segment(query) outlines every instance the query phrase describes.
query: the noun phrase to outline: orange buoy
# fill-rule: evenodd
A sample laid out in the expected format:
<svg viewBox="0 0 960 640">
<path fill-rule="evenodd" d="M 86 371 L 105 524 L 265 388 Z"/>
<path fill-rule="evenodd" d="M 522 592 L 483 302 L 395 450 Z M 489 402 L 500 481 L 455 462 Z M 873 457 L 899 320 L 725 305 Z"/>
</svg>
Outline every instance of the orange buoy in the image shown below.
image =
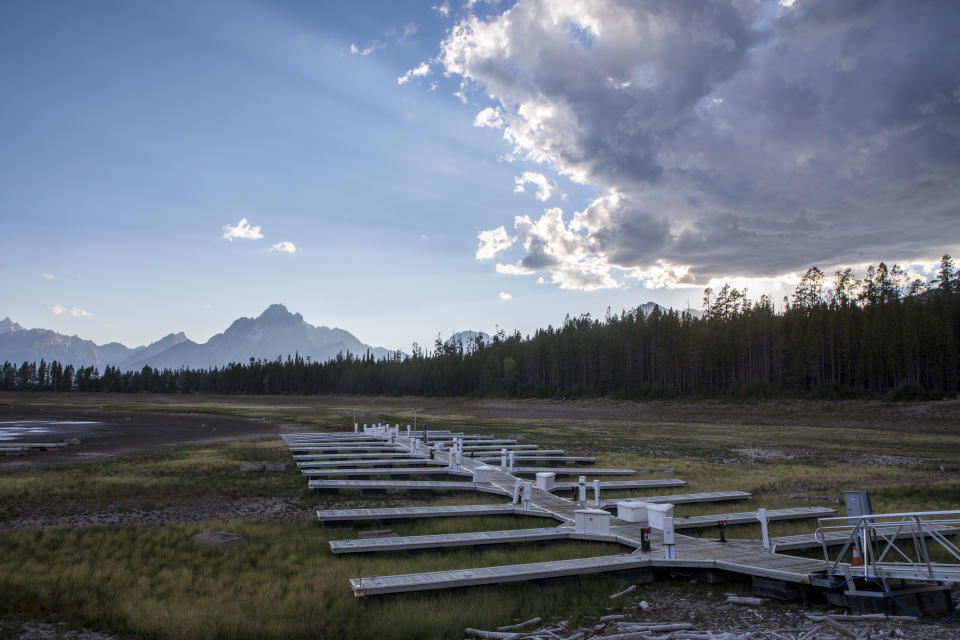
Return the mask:
<svg viewBox="0 0 960 640">
<path fill-rule="evenodd" d="M 858 547 L 854 545 L 853 550 L 853 555 L 852 566 L 863 566 L 863 559 Z"/>
</svg>

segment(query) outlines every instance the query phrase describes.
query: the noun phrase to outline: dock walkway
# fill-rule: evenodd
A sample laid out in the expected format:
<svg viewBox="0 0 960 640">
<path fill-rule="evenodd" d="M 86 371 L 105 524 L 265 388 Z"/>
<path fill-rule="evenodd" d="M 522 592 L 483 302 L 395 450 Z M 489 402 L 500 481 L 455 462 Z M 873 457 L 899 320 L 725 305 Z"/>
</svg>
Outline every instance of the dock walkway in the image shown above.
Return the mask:
<svg viewBox="0 0 960 640">
<path fill-rule="evenodd" d="M 716 569 L 789 582 L 809 584 L 812 576 L 825 571 L 824 562 L 765 551 L 759 541 L 733 541 L 726 543 L 676 533 L 675 557 L 667 560 L 661 533 L 653 531 L 650 553 L 639 552 L 645 524 L 626 522 L 612 516 L 609 535 L 576 534 L 573 525 L 576 512 L 585 506 L 565 497 L 578 483 L 557 482 L 552 493 L 531 487 L 531 502 L 527 511 L 517 504 L 467 505 L 373 509 L 317 510 L 317 518 L 324 522 L 516 514 L 552 518 L 559 526 L 540 528 L 371 539 L 332 541 L 331 548 L 334 554 L 519 543 L 570 538 L 614 542 L 636 550 L 630 553 L 558 561 L 399 575 L 356 578 L 349 580 L 356 596 L 417 591 L 662 567 Z M 600 469 L 518 467 L 512 473 L 493 464 L 491 482 L 455 481 L 349 480 L 309 480 L 312 489 L 406 490 L 421 491 L 478 491 L 512 497 L 518 473 L 554 472 L 595 476 Z M 658 503 L 687 503 L 747 499 L 751 495 L 737 490 L 602 500 L 601 505 L 611 507 L 621 500 L 630 499 Z M 677 530 L 716 526 L 717 520 L 726 520 L 729 525 L 756 522 L 756 512 L 737 512 L 675 518 L 674 523 Z M 499 463 L 499 445 L 465 444 L 460 474 L 472 477 L 474 470 L 488 462 Z M 341 469 L 316 469 L 319 475 L 356 475 L 362 473 L 373 475 L 432 474 L 449 472 L 438 465 L 434 468 L 425 466 L 407 468 Z M 660 479 L 600 481 L 600 492 L 686 486 L 681 479 Z M 824 517 L 835 510 L 817 507 L 767 510 L 769 520 Z M 409 453 L 410 441 L 402 435 L 393 446 L 383 445 L 382 452 Z M 544 458 L 546 454 L 535 445 L 506 445 L 511 451 L 528 451 L 528 457 Z M 347 442 L 321 446 L 349 452 L 351 445 L 369 449 L 373 445 L 352 445 Z M 448 451 L 435 452 L 437 463 L 448 463 Z M 469 451 L 491 450 L 480 458 L 469 457 Z M 305 445 L 289 443 L 293 451 Z M 633 470 L 610 470 L 625 475 Z"/>
</svg>

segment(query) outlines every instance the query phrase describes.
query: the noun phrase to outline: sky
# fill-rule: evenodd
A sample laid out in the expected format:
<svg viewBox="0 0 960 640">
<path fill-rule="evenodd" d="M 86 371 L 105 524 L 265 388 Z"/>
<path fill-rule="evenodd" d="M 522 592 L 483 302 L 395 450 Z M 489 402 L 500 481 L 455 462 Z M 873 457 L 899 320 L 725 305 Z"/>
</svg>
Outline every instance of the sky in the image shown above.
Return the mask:
<svg viewBox="0 0 960 640">
<path fill-rule="evenodd" d="M 726 283 L 780 300 L 812 264 L 826 271 L 887 261 L 930 279 L 941 253 L 960 254 L 960 3 L 949 1 L 584 0 L 375 2 L 49 1 L 0 5 L 0 318 L 104 342 L 141 345 L 178 330 L 201 343 L 240 316 L 254 316 L 280 302 L 312 324 L 342 327 L 370 345 L 405 350 L 464 329 L 529 333 L 586 312 L 600 317 L 650 301 L 679 308 L 699 307 L 704 287 Z"/>
</svg>

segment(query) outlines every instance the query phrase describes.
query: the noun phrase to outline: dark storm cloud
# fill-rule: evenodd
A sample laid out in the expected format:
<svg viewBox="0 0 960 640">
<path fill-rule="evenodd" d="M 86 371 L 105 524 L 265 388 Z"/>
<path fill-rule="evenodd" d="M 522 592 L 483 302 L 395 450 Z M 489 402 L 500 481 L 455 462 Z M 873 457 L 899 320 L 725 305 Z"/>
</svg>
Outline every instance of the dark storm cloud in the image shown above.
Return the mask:
<svg viewBox="0 0 960 640">
<path fill-rule="evenodd" d="M 790 6 L 731 1 L 565 2 L 523 0 L 493 20 L 464 19 L 444 43 L 441 58 L 447 70 L 478 86 L 498 103 L 506 139 L 514 145 L 514 155 L 547 164 L 576 180 L 606 189 L 607 193 L 568 218 L 567 229 L 556 230 L 558 214 L 551 213 L 552 232 L 526 242 L 528 255 L 520 260 L 527 269 L 550 271 L 560 284 L 583 264 L 591 282 L 616 283 L 596 276 L 612 267 L 646 269 L 661 262 L 687 266 L 698 281 L 729 275 L 770 276 L 801 269 L 814 262 L 836 264 L 861 260 L 931 258 L 960 239 L 960 2 L 798 0 Z"/>
</svg>

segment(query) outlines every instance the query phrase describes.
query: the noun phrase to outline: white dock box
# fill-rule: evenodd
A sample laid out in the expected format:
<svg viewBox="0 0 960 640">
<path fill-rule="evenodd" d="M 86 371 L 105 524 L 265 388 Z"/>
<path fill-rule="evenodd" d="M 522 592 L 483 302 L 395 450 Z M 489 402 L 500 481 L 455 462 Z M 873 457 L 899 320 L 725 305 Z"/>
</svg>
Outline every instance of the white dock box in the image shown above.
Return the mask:
<svg viewBox="0 0 960 640">
<path fill-rule="evenodd" d="M 622 520 L 629 522 L 642 523 L 646 523 L 648 520 L 647 508 L 649 504 L 641 501 L 617 501 L 617 517 Z"/>
<path fill-rule="evenodd" d="M 601 509 L 584 509 L 575 511 L 575 533 L 582 534 L 609 535 L 611 514 Z"/>
<path fill-rule="evenodd" d="M 648 504 L 646 508 L 650 527 L 656 529 L 663 531 L 665 528 L 667 518 L 673 518 L 673 513 L 674 505 L 669 503 L 665 504 Z"/>
<path fill-rule="evenodd" d="M 473 470 L 473 482 L 480 483 L 490 483 L 492 479 L 493 468 L 488 466 L 480 466 Z"/>
<path fill-rule="evenodd" d="M 538 472 L 536 475 L 536 487 L 541 490 L 546 491 L 550 491 L 554 488 L 556 473 L 552 472 Z"/>
</svg>

